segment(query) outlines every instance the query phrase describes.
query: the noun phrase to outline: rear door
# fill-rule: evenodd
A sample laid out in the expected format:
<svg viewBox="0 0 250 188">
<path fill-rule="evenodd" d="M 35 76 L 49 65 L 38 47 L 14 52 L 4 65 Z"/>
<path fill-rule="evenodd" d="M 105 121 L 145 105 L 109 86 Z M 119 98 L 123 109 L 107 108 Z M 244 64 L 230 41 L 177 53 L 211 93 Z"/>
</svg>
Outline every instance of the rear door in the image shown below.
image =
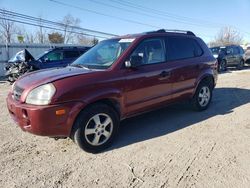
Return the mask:
<svg viewBox="0 0 250 188">
<path fill-rule="evenodd" d="M 226 58 L 225 56 L 228 65 L 232 65 L 236 63 L 235 62 L 236 59 L 234 55 L 235 51 L 233 47 L 227 47 L 226 50 Z"/>
<path fill-rule="evenodd" d="M 165 39 L 167 50 L 167 58 L 168 64 L 172 69 L 171 74 L 171 78 L 173 83 L 172 90 L 172 95 L 173 99 L 190 97 L 195 87 L 195 83 L 200 73 L 203 66 L 200 62 L 202 62 L 202 56 L 203 52 L 198 42 L 193 38 L 178 36 L 170 36 Z"/>
</svg>

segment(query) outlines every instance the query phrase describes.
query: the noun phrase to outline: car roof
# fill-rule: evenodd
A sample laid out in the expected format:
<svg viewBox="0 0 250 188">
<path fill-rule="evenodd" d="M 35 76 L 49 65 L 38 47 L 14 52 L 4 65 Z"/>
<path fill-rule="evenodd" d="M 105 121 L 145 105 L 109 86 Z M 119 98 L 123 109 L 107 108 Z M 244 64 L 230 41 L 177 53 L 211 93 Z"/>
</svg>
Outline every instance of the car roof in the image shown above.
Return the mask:
<svg viewBox="0 0 250 188">
<path fill-rule="evenodd" d="M 56 47 L 56 46 L 51 49 L 52 50 L 60 49 L 65 50 L 84 50 L 89 49 L 92 47 L 86 46 L 70 46 Z"/>
<path fill-rule="evenodd" d="M 185 36 L 196 37 L 194 33 L 190 31 L 180 30 L 174 30 L 160 29 L 160 30 L 144 32 L 142 33 L 130 34 L 116 37 L 112 38 L 115 39 L 132 38 L 136 38 L 144 36 L 157 36 L 168 35 Z"/>
</svg>

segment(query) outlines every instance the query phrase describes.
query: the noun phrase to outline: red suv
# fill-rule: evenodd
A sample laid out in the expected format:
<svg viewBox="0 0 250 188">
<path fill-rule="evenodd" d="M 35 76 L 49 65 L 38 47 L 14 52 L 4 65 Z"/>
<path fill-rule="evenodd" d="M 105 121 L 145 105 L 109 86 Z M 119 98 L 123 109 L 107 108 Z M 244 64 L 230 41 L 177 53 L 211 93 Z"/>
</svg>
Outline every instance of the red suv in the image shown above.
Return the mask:
<svg viewBox="0 0 250 188">
<path fill-rule="evenodd" d="M 212 96 L 212 92 L 217 80 L 217 62 L 204 42 L 190 31 L 186 32 L 178 31 L 161 30 L 152 32 L 123 36 L 102 41 L 67 67 L 43 70 L 27 74 L 17 80 L 7 98 L 7 103 L 10 114 L 17 124 L 25 131 L 38 135 L 58 138 L 63 137 L 70 137 L 84 150 L 90 152 L 98 152 L 106 148 L 110 145 L 118 131 L 120 120 L 170 104 L 185 99 L 190 100 L 194 108 L 199 111 L 204 110 L 209 106 Z"/>
</svg>

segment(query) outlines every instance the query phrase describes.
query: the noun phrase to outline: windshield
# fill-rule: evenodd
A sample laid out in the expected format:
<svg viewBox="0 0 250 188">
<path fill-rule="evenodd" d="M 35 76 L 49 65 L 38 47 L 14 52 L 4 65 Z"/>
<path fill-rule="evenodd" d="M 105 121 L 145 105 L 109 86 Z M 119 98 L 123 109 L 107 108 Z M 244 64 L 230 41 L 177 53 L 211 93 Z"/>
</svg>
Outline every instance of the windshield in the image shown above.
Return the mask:
<svg viewBox="0 0 250 188">
<path fill-rule="evenodd" d="M 99 43 L 99 44 L 92 48 L 72 63 L 71 66 L 75 66 L 80 65 L 84 67 L 98 69 L 105 69 L 111 66 L 129 46 L 133 41 L 135 39 L 109 39 L 111 40 L 106 40 Z"/>
<path fill-rule="evenodd" d="M 213 47 L 215 48 L 210 48 L 211 52 L 214 54 L 219 54 L 220 48 L 221 47 Z"/>
</svg>

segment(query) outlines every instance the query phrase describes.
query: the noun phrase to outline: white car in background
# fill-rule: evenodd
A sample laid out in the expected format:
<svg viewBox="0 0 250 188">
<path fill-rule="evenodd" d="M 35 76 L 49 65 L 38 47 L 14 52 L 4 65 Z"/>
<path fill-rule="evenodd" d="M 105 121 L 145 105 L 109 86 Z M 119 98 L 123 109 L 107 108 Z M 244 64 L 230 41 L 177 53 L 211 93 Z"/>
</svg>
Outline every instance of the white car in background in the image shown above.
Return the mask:
<svg viewBox="0 0 250 188">
<path fill-rule="evenodd" d="M 245 63 L 250 64 L 250 46 L 248 46 L 245 51 Z"/>
</svg>

